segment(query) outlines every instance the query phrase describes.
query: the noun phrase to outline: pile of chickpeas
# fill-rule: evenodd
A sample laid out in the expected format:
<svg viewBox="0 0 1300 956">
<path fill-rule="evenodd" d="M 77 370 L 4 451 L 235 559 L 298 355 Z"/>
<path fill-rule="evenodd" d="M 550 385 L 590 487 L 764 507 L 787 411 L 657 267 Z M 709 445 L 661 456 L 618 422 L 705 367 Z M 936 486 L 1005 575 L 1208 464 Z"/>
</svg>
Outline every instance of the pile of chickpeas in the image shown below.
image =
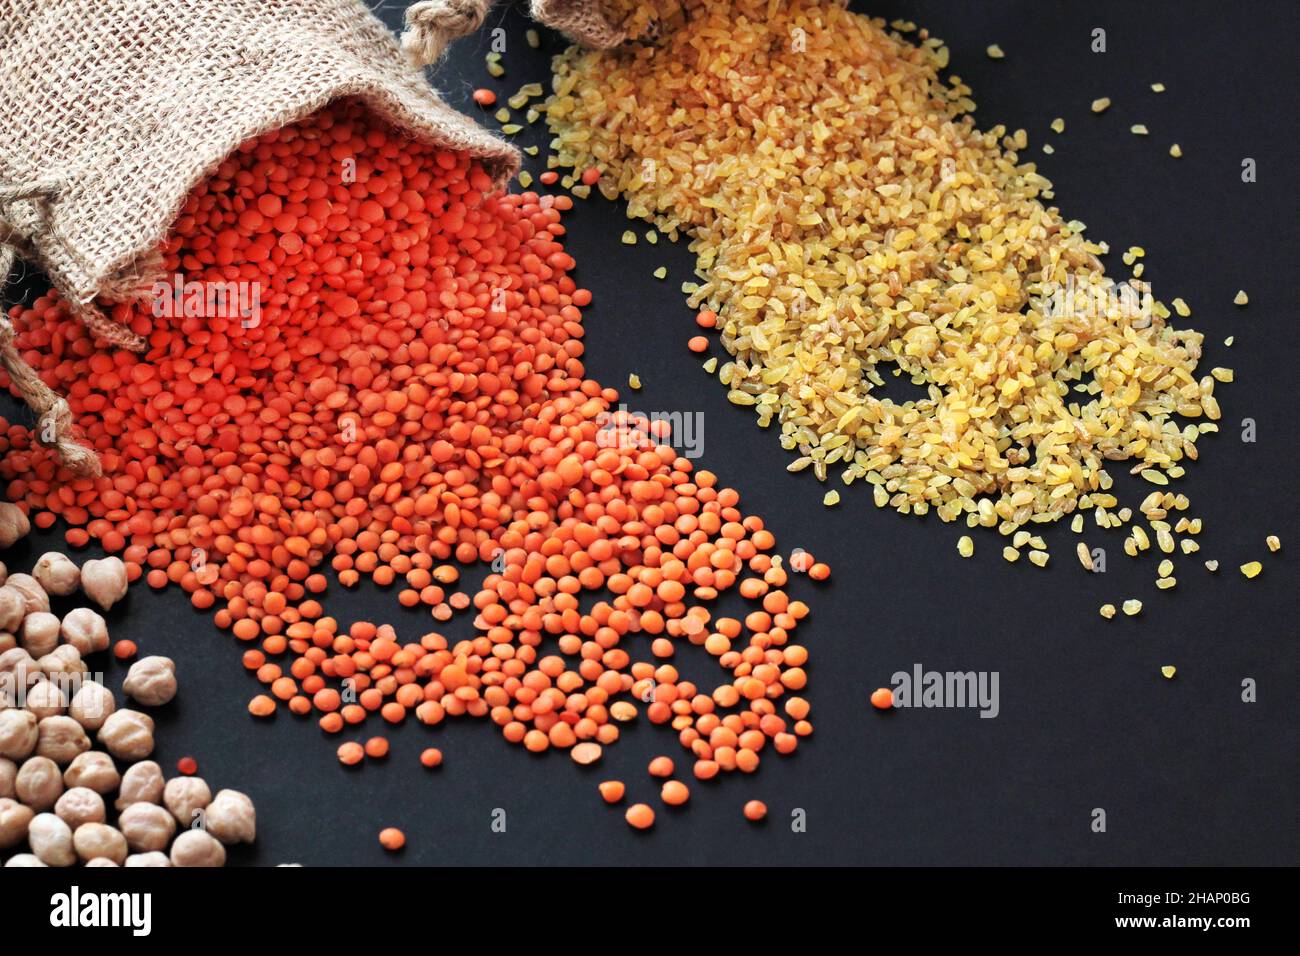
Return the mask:
<svg viewBox="0 0 1300 956">
<path fill-rule="evenodd" d="M 223 866 L 228 845 L 255 841 L 255 808 L 247 795 L 231 789 L 213 794 L 203 778 L 182 775 L 166 781 L 159 765 L 148 758 L 154 750 L 154 721 L 147 713 L 119 706 L 114 693 L 93 677 L 83 658 L 108 650 L 109 636 L 105 619 L 94 609 L 80 606 L 60 618 L 50 611 L 50 594 L 68 598 L 79 590 L 106 611 L 126 594 L 126 568 L 118 557 L 86 561 L 79 567 L 64 554 L 52 552 L 41 557 L 30 574 L 10 574 L 0 563 L 0 856 L 12 853 L 3 866 Z M 133 662 L 123 685 L 124 694 L 140 707 L 158 707 L 170 702 L 177 692 L 175 665 L 169 657 L 151 656 Z"/>
</svg>

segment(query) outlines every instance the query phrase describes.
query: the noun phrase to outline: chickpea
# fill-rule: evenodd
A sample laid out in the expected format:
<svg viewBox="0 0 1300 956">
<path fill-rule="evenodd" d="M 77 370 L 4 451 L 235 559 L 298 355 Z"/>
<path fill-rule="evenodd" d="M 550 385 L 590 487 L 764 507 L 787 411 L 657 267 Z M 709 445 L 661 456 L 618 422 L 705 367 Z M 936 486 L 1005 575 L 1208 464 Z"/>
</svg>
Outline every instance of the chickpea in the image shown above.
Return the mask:
<svg viewBox="0 0 1300 956">
<path fill-rule="evenodd" d="M 83 592 L 105 610 L 109 609 L 126 595 L 128 587 L 127 571 L 124 562 L 116 556 L 110 556 L 103 559 L 86 561 L 81 568 L 81 585 Z"/>
<path fill-rule="evenodd" d="M 206 809 L 205 815 L 207 831 L 224 844 L 253 843 L 256 837 L 256 820 L 254 804 L 247 795 L 236 790 L 224 789 L 218 792 Z"/>
<path fill-rule="evenodd" d="M 165 853 L 154 851 L 150 852 L 128 855 L 124 864 L 125 867 L 170 867 L 172 862 Z"/>
<path fill-rule="evenodd" d="M 13 633 L 6 631 L 0 631 L 0 653 L 10 650 L 18 646 L 18 642 L 17 638 Z"/>
<path fill-rule="evenodd" d="M 133 761 L 145 758 L 152 752 L 154 745 L 153 732 L 155 723 L 148 715 L 129 709 L 117 710 L 108 716 L 98 731 L 98 739 L 113 756 L 119 759 Z"/>
<path fill-rule="evenodd" d="M 159 656 L 149 656 L 136 661 L 130 668 L 122 690 L 142 705 L 149 706 L 162 706 L 173 699 L 177 690 L 174 662 L 170 658 Z"/>
<path fill-rule="evenodd" d="M 94 857 L 85 863 L 86 868 L 106 868 L 118 867 L 122 865 L 106 857 Z"/>
<path fill-rule="evenodd" d="M 46 552 L 35 564 L 32 575 L 47 593 L 60 596 L 68 596 L 75 592 L 80 583 L 80 568 L 65 555 L 59 552 Z"/>
<path fill-rule="evenodd" d="M 118 798 L 115 805 L 119 812 L 134 803 L 141 802 L 159 804 L 162 800 L 164 789 L 164 778 L 160 767 L 155 761 L 141 761 L 130 766 L 122 776 Z"/>
<path fill-rule="evenodd" d="M 33 855 L 49 866 L 63 867 L 73 865 L 77 858 L 73 846 L 73 832 L 69 825 L 53 813 L 46 812 L 36 815 L 29 824 L 28 833 L 28 842 Z"/>
<path fill-rule="evenodd" d="M 193 823 L 196 811 L 208 807 L 212 799 L 210 788 L 202 778 L 191 776 L 180 776 L 167 781 L 163 795 L 163 803 L 181 825 L 187 828 Z"/>
<path fill-rule="evenodd" d="M 61 689 L 51 681 L 42 679 L 29 688 L 26 695 L 26 709 L 30 711 L 37 716 L 38 720 L 53 716 L 61 715 L 67 706 L 66 698 Z"/>
<path fill-rule="evenodd" d="M 25 598 L 18 589 L 0 585 L 0 629 L 9 632 L 16 632 L 21 625 L 26 613 Z"/>
<path fill-rule="evenodd" d="M 33 756 L 24 762 L 20 768 L 15 781 L 16 797 L 25 805 L 36 812 L 42 812 L 53 807 L 64 790 L 61 773 L 54 761 L 44 756 Z"/>
<path fill-rule="evenodd" d="M 83 823 L 92 822 L 106 822 L 106 808 L 102 796 L 89 788 L 82 786 L 66 790 L 55 803 L 54 813 L 70 827 L 75 828 Z"/>
<path fill-rule="evenodd" d="M 31 808 L 11 798 L 0 798 L 0 849 L 7 849 L 23 841 L 26 837 L 29 824 L 36 814 Z"/>
<path fill-rule="evenodd" d="M 9 502 L 0 502 L 0 548 L 8 548 L 30 532 L 30 522 L 25 512 L 18 506 Z"/>
<path fill-rule="evenodd" d="M 22 624 L 19 633 L 20 645 L 34 657 L 38 658 L 53 651 L 58 645 L 60 629 L 60 622 L 58 617 L 47 611 L 36 611 L 27 615 Z"/>
<path fill-rule="evenodd" d="M 52 651 L 39 658 L 36 662 L 37 667 L 48 676 L 59 674 L 78 675 L 86 673 L 88 669 L 82 660 L 80 653 L 74 646 L 65 644 L 57 647 Z"/>
<path fill-rule="evenodd" d="M 128 846 L 132 851 L 141 852 L 166 850 L 176 831 L 176 823 L 171 814 L 161 806 L 149 803 L 134 803 L 121 812 L 118 819 L 118 825 L 126 838 Z"/>
<path fill-rule="evenodd" d="M 0 758 L 0 798 L 7 797 L 11 799 L 14 795 L 14 787 L 18 767 L 16 763 L 8 758 Z"/>
<path fill-rule="evenodd" d="M 20 573 L 9 575 L 4 587 L 15 589 L 23 600 L 24 606 L 24 614 L 28 615 L 39 612 L 50 612 L 50 606 L 48 594 L 35 579 L 29 575 Z"/>
<path fill-rule="evenodd" d="M 224 866 L 226 854 L 223 845 L 216 839 L 202 829 L 190 829 L 178 836 L 171 847 L 170 858 L 174 867 L 219 867 Z"/>
<path fill-rule="evenodd" d="M 61 630 L 63 640 L 77 648 L 83 657 L 107 649 L 110 641 L 106 623 L 103 617 L 91 608 L 81 607 L 71 611 L 62 619 Z"/>
<path fill-rule="evenodd" d="M 128 850 L 126 839 L 116 828 L 100 823 L 85 823 L 78 827 L 73 834 L 74 846 L 78 856 L 85 862 L 101 858 L 105 858 L 118 866 L 125 860 Z"/>
<path fill-rule="evenodd" d="M 25 648 L 17 647 L 0 653 L 0 677 L 6 678 L 11 687 L 26 686 L 34 677 L 39 670 L 34 660 Z"/>
<path fill-rule="evenodd" d="M 29 711 L 20 709 L 0 710 L 0 755 L 15 761 L 21 761 L 30 755 L 35 748 L 39 738 L 38 729 L 38 717 Z"/>
<path fill-rule="evenodd" d="M 68 705 L 67 711 L 69 715 L 88 731 L 98 731 L 116 708 L 115 698 L 111 691 L 96 681 L 84 680 Z"/>
<path fill-rule="evenodd" d="M 7 566 L 2 562 L 0 562 L 0 586 L 3 585 L 8 576 Z"/>
<path fill-rule="evenodd" d="M 15 855 L 5 862 L 4 867 L 9 868 L 34 867 L 45 867 L 47 866 L 31 853 L 21 853 Z"/>
<path fill-rule="evenodd" d="M 63 767 L 69 764 L 75 757 L 91 748 L 91 742 L 83 727 L 73 718 L 62 715 L 43 718 L 38 725 L 39 737 L 36 752 L 39 756 L 47 757 Z"/>
<path fill-rule="evenodd" d="M 63 779 L 66 786 L 70 788 L 84 787 L 102 796 L 110 795 L 117 790 L 123 780 L 111 757 L 102 751 L 88 751 L 76 757 L 65 770 Z"/>
</svg>

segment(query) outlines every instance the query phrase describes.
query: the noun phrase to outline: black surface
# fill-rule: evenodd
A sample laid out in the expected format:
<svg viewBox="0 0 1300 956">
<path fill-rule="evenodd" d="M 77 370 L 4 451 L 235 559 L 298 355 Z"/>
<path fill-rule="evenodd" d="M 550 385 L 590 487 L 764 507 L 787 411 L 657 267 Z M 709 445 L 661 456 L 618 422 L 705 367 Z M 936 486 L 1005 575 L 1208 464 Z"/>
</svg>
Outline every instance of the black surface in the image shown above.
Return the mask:
<svg viewBox="0 0 1300 956">
<path fill-rule="evenodd" d="M 1224 433 L 1201 440 L 1202 459 L 1179 485 L 1205 523 L 1200 557 L 1177 557 L 1179 588 L 1157 592 L 1153 558 L 1134 563 L 1121 553 L 1122 533 L 1108 535 L 1109 572 L 1084 576 L 1064 524 L 1047 532 L 1054 556 L 1048 570 L 1003 562 L 999 535 L 979 532 L 973 561 L 955 555 L 962 527 L 875 510 L 866 487 L 854 488 L 829 512 L 812 476 L 789 476 L 774 434 L 760 431 L 684 347 L 695 326 L 678 290 L 693 262 L 684 246 L 622 246 L 623 207 L 595 198 L 566 217 L 579 282 L 596 293 L 586 317 L 589 373 L 621 390 L 634 370 L 646 385 L 628 402 L 640 410 L 701 410 L 706 424 L 703 465 L 742 490 L 742 506 L 767 518 L 783 551 L 802 546 L 834 565 L 830 584 L 797 586 L 815 610 L 799 636 L 810 648 L 814 734 L 792 759 L 767 758 L 755 776 L 695 785 L 688 809 L 661 813 L 653 832 L 636 834 L 594 792 L 598 780 L 625 779 L 630 799 L 659 803 L 644 764 L 662 752 L 687 765 L 672 732 L 640 723 L 585 771 L 558 753 L 537 758 L 506 744 L 486 721 L 458 720 L 437 729 L 366 727 L 394 740 L 389 760 L 344 771 L 315 723 L 282 713 L 268 724 L 249 719 L 244 704 L 260 687 L 238 662 L 243 648 L 173 590 L 160 597 L 140 587 L 109 618 L 113 634 L 177 659 L 182 693 L 159 717 L 160 762 L 192 754 L 210 783 L 247 790 L 258 803 L 260 841 L 232 859 L 259 864 L 561 864 L 1295 864 L 1298 854 L 1297 573 L 1295 386 L 1298 336 L 1294 297 L 1297 196 L 1296 4 L 956 2 L 876 2 L 873 14 L 916 20 L 952 46 L 952 68 L 974 88 L 979 125 L 1024 126 L 1061 207 L 1114 249 L 1107 264 L 1120 274 L 1119 252 L 1139 243 L 1158 298 L 1184 297 L 1195 309 L 1190 324 L 1207 333 L 1204 367 L 1233 366 L 1238 381 L 1220 388 Z M 457 42 L 434 80 L 453 103 L 493 120 L 467 100 L 476 85 L 508 95 L 527 81 L 547 82 L 547 56 L 562 44 L 543 30 L 543 50 L 528 49 L 518 14 L 494 11 L 482 36 Z M 969 710 L 871 711 L 868 693 L 918 661 L 930 669 L 999 671 L 1002 713 L 990 721 Z M 423 633 L 423 621 L 371 585 L 352 595 L 330 588 L 330 613 L 397 621 L 404 636 Z M 491 81 L 481 60 L 495 25 L 506 28 L 505 78 Z M 1097 606 L 1136 595 L 1147 604 L 1141 618 L 1100 619 Z M 60 536 L 46 532 L 2 559 L 20 569 Z M 379 828 L 404 828 L 409 847 L 393 857 L 377 845 Z M 747 825 L 739 807 L 756 796 L 770 805 L 766 826 Z M 431 744 L 445 751 L 443 768 L 425 772 L 416 755 Z M 712 678 L 713 664 L 681 654 L 685 672 Z M 538 128 L 518 138 L 544 146 L 530 168 L 544 170 L 546 135 Z M 1108 53 L 1089 52 L 1093 28 L 1107 29 Z M 1241 183 L 1242 157 L 1258 161 L 1258 183 Z M 1250 582 L 1235 569 L 1255 558 L 1266 571 Z M 1258 681 L 1258 703 L 1240 701 L 1242 679 Z M 1258 442 L 1238 439 L 1244 417 L 1257 421 Z M 1132 506 L 1150 489 L 1117 480 Z M 1091 811 L 1106 809 L 1107 833 L 1090 832 Z M 791 833 L 792 809 L 807 811 L 807 833 Z M 1104 116 L 1090 115 L 1089 103 L 1105 95 L 1115 103 Z M 403 4 L 387 2 L 380 14 L 397 26 Z M 494 808 L 507 811 L 506 833 L 490 829 Z M 1263 538 L 1275 532 L 1285 549 L 1269 556 Z M 1246 310 L 1231 305 L 1238 287 L 1251 294 Z M 1007 52 L 1000 62 L 983 54 L 994 41 Z M 1199 566 L 1209 556 L 1222 562 L 1216 577 Z M 1062 137 L 1047 128 L 1056 115 L 1068 123 Z M 1162 664 L 1179 667 L 1175 681 L 1160 677 Z M 661 263 L 671 270 L 666 282 L 649 275 Z M 1147 138 L 1128 133 L 1140 121 L 1152 130 Z M 1186 157 L 1166 155 L 1176 140 Z"/>
</svg>

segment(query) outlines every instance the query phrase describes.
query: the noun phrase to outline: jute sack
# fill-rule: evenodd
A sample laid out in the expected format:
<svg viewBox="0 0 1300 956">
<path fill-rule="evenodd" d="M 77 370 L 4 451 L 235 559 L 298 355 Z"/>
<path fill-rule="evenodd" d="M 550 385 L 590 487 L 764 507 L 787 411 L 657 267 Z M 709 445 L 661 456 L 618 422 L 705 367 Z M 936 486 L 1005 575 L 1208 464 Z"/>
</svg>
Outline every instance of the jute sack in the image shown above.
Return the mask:
<svg viewBox="0 0 1300 956">
<path fill-rule="evenodd" d="M 141 351 L 146 343 L 137 334 L 110 321 L 95 301 L 123 301 L 142 294 L 157 276 L 157 249 L 191 189 L 244 141 L 303 118 L 341 97 L 356 97 L 393 126 L 416 139 L 474 154 L 500 182 L 518 169 L 518 153 L 442 102 L 418 67 L 437 58 L 450 40 L 479 27 L 490 0 L 436 0 L 411 7 L 402 51 L 389 30 L 358 0 L 0 0 L 0 289 L 19 255 L 40 267 L 88 330 L 112 345 Z M 77 475 L 99 474 L 96 454 L 74 440 L 69 406 L 39 378 L 16 351 L 8 314 L 0 307 L 0 360 L 19 393 L 38 416 L 37 439 L 56 450 L 62 462 Z"/>
</svg>

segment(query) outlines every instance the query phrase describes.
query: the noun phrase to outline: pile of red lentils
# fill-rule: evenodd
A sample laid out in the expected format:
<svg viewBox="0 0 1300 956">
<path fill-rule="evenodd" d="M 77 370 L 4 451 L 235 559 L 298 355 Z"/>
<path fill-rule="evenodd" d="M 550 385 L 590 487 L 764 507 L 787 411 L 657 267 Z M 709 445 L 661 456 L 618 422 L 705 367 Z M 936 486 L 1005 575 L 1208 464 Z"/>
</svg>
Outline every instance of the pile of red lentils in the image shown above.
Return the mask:
<svg viewBox="0 0 1300 956">
<path fill-rule="evenodd" d="M 286 707 L 334 734 L 376 715 L 393 725 L 412 717 L 430 726 L 463 714 L 492 719 L 507 740 L 535 752 L 557 747 L 590 764 L 637 714 L 676 731 L 698 778 L 756 769 L 764 752 L 791 753 L 811 728 L 804 699 L 806 651 L 792 637 L 809 608 L 786 594 L 787 574 L 761 519 L 740 511 L 738 494 L 675 452 L 664 423 L 612 411 L 618 393 L 584 377 L 581 311 L 592 299 L 569 275 L 575 263 L 561 245 L 568 197 L 495 191 L 489 175 L 466 155 L 413 143 L 349 102 L 244 144 L 189 196 L 163 249 L 165 271 L 189 282 L 258 284 L 260 315 L 158 317 L 152 303 L 114 305 L 111 317 L 147 338 L 147 353 L 111 350 L 92 339 L 55 292 L 11 311 L 17 346 L 45 381 L 67 397 L 85 441 L 101 454 L 104 477 L 75 479 L 23 427 L 0 420 L 0 478 L 41 527 L 63 520 L 73 548 L 95 541 L 155 589 L 177 584 L 245 646 L 244 663 L 266 687 L 248 706 L 260 718 Z M 321 608 L 328 562 L 345 588 L 368 576 L 406 607 L 427 607 L 436 625 L 473 606 L 474 638 L 452 641 L 437 631 L 404 638 L 391 623 L 341 622 Z M 671 661 L 683 643 L 702 647 L 724 671 L 712 690 L 684 679 Z M 733 586 L 751 604 L 742 617 L 714 616 L 710 603 Z M 473 596 L 457 587 L 462 567 L 482 560 L 494 569 Z"/>
</svg>

